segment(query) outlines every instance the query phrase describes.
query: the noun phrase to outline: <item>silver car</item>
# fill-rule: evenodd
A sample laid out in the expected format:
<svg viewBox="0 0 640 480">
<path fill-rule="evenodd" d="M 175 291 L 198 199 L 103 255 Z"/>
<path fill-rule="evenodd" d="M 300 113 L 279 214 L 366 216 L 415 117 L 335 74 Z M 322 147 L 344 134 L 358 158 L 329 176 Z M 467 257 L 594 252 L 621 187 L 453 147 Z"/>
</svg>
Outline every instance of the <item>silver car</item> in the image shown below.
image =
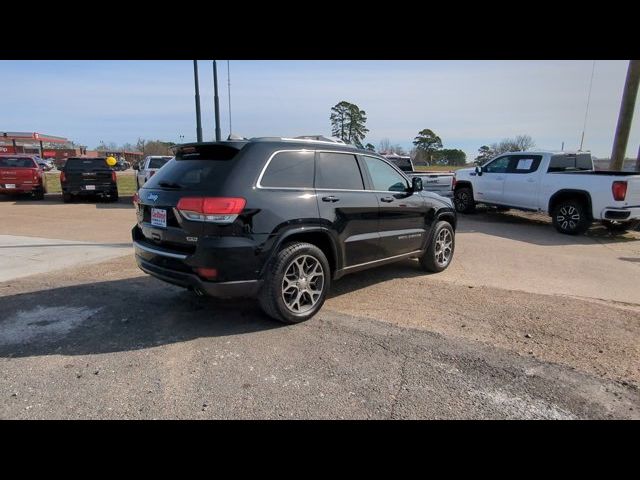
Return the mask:
<svg viewBox="0 0 640 480">
<path fill-rule="evenodd" d="M 136 186 L 138 190 L 166 163 L 174 157 L 171 156 L 147 156 L 139 166 L 134 166 L 134 169 L 137 170 L 136 177 Z"/>
</svg>

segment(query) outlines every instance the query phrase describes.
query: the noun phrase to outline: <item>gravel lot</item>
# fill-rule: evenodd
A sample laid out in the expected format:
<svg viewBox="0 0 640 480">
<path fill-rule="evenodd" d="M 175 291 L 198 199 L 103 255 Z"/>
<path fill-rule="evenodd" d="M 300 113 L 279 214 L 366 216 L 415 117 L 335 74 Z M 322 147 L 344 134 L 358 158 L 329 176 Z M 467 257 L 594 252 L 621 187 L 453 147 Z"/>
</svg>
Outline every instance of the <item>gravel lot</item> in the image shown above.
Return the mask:
<svg viewBox="0 0 640 480">
<path fill-rule="evenodd" d="M 303 325 L 282 326 L 264 317 L 255 302 L 202 299 L 142 274 L 129 254 L 97 263 L 88 262 L 0 283 L 0 418 L 640 418 L 640 295 L 636 287 L 640 278 L 640 235 L 633 233 L 613 238 L 597 227 L 581 238 L 557 235 L 543 216 L 483 211 L 460 219 L 455 260 L 450 269 L 439 275 L 424 275 L 411 260 L 338 280 L 320 315 Z M 126 197 L 117 204 L 82 203 L 67 205 L 51 194 L 45 202 L 0 199 L 0 234 L 117 244 L 128 242 L 135 215 Z"/>
</svg>

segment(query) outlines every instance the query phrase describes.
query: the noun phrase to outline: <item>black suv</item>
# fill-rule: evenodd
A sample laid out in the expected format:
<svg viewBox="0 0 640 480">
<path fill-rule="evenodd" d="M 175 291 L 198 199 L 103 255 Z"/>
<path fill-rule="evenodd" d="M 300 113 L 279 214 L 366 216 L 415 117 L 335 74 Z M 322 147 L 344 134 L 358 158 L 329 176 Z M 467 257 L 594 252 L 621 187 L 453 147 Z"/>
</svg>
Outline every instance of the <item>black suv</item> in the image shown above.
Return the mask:
<svg viewBox="0 0 640 480">
<path fill-rule="evenodd" d="M 258 296 L 261 306 L 269 316 L 287 323 L 303 322 L 319 311 L 332 281 L 350 273 L 406 258 L 417 258 L 426 271 L 438 272 L 447 268 L 453 256 L 456 213 L 450 200 L 422 190 L 421 179 L 409 180 L 401 171 L 377 154 L 333 142 L 282 138 L 257 138 L 252 140 L 186 144 L 177 148 L 175 157 L 154 175 L 134 197 L 137 213 L 137 224 L 132 231 L 136 260 L 143 271 L 167 282 L 188 288 L 198 293 L 221 297 Z"/>
<path fill-rule="evenodd" d="M 64 166 L 61 170 L 60 178 L 63 200 L 66 204 L 78 196 L 99 196 L 106 198 L 114 202 L 118 200 L 118 193 L 116 172 L 108 165 L 105 157 L 85 158 L 87 157 L 72 157 L 67 160 Z"/>
</svg>

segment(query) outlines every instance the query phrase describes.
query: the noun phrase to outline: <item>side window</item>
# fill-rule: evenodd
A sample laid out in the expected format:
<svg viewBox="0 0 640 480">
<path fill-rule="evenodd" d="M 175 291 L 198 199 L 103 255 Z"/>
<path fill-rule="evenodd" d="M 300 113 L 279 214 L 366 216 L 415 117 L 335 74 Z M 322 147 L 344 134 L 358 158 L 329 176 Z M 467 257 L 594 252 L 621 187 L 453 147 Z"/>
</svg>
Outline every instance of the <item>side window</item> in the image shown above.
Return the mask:
<svg viewBox="0 0 640 480">
<path fill-rule="evenodd" d="M 509 173 L 524 174 L 528 174 L 537 171 L 541 162 L 542 156 L 538 155 L 515 155 L 511 157 L 510 165 L 508 171 Z"/>
<path fill-rule="evenodd" d="M 511 156 L 503 156 L 492 161 L 484 167 L 484 171 L 488 173 L 506 173 L 508 169 L 510 161 Z"/>
<path fill-rule="evenodd" d="M 354 190 L 364 190 L 364 185 L 359 167 L 355 156 L 350 154 L 330 153 L 318 153 L 316 159 L 316 167 L 315 188 Z"/>
<path fill-rule="evenodd" d="M 408 189 L 408 184 L 404 177 L 389 165 L 382 160 L 372 157 L 365 156 L 364 159 L 373 182 L 373 186 L 374 190 L 383 191 L 391 191 L 404 192 Z"/>
<path fill-rule="evenodd" d="M 269 163 L 260 181 L 260 185 L 264 187 L 313 188 L 314 170 L 314 152 L 304 152 L 294 151 L 292 152 L 281 152 L 276 154 Z"/>
</svg>

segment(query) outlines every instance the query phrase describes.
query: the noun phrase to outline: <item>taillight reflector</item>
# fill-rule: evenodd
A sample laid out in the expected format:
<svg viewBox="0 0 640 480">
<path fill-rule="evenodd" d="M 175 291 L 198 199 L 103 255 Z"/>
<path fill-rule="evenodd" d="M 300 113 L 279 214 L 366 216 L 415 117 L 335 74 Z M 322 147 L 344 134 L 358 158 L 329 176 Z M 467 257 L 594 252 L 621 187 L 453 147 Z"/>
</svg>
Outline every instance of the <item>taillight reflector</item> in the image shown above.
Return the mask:
<svg viewBox="0 0 640 480">
<path fill-rule="evenodd" d="M 211 280 L 216 278 L 218 274 L 218 273 L 217 269 L 213 268 L 196 268 L 195 270 L 199 276 L 205 279 Z"/>
<path fill-rule="evenodd" d="M 60 180 L 61 182 L 65 182 L 66 180 L 66 176 L 64 171 L 61 171 L 60 176 Z"/>
<path fill-rule="evenodd" d="M 246 199 L 238 197 L 184 197 L 180 199 L 176 208 L 189 220 L 216 223 L 232 223 L 243 210 L 246 204 Z"/>
<path fill-rule="evenodd" d="M 117 177 L 116 172 L 112 170 L 112 181 L 115 183 L 117 183 Z"/>
<path fill-rule="evenodd" d="M 614 181 L 612 185 L 612 190 L 613 196 L 615 201 L 624 201 L 626 197 L 627 187 L 627 181 Z"/>
</svg>

